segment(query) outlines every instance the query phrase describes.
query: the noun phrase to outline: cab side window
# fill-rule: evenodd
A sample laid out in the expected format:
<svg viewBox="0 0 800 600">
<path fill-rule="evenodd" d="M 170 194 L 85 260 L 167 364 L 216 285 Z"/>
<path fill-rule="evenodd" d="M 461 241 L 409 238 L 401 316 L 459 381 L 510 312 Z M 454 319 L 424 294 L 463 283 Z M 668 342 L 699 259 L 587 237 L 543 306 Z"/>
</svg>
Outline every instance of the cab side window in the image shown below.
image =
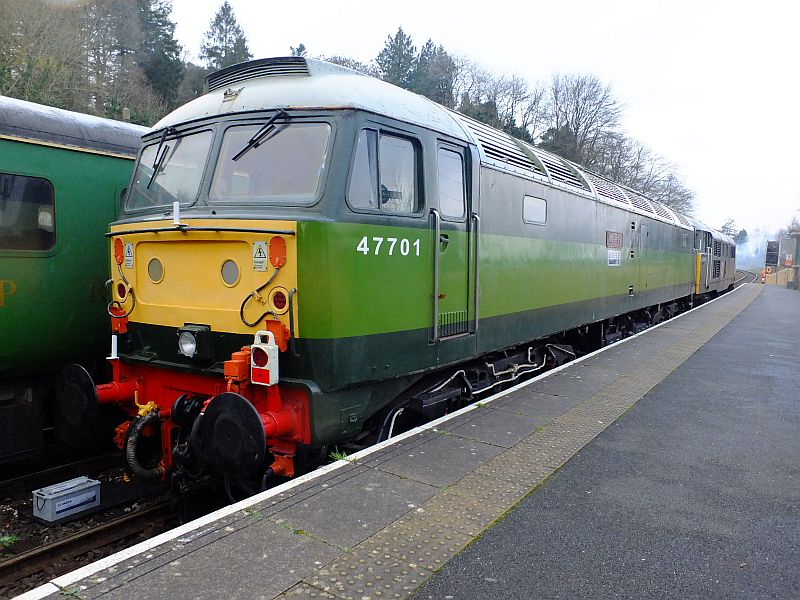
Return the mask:
<svg viewBox="0 0 800 600">
<path fill-rule="evenodd" d="M 444 218 L 455 219 L 463 219 L 465 212 L 464 183 L 464 168 L 462 155 L 457 152 L 440 147 L 438 151 L 438 173 L 439 207 Z"/>
<path fill-rule="evenodd" d="M 54 191 L 52 185 L 47 179 L 0 173 L 0 250 L 48 250 L 54 247 L 56 239 L 55 224 Z"/>
<path fill-rule="evenodd" d="M 352 208 L 372 210 L 393 214 L 413 214 L 419 210 L 419 196 L 417 188 L 418 151 L 414 142 L 406 138 L 366 129 L 361 131 L 357 145 L 348 192 L 348 201 Z"/>
</svg>

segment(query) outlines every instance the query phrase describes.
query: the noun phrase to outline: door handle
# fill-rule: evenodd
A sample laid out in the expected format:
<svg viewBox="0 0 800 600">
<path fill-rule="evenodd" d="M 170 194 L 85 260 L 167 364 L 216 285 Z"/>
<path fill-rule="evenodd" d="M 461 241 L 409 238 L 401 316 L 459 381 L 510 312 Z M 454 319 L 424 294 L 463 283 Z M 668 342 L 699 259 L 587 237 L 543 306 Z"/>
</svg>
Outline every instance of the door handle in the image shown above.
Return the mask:
<svg viewBox="0 0 800 600">
<path fill-rule="evenodd" d="M 440 252 L 444 252 L 446 249 L 449 243 L 449 235 L 447 234 L 442 233 L 439 237 L 439 246 Z"/>
</svg>

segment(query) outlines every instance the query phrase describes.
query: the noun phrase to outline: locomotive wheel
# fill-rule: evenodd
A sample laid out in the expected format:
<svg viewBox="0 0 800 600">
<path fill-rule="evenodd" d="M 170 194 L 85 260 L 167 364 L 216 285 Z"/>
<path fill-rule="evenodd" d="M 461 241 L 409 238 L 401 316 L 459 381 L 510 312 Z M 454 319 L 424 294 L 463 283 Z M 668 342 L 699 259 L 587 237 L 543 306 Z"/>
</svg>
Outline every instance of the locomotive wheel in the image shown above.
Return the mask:
<svg viewBox="0 0 800 600">
<path fill-rule="evenodd" d="M 84 440 L 96 422 L 98 410 L 98 399 L 93 380 L 87 371 L 81 366 L 74 363 L 64 368 L 58 376 L 56 384 L 56 398 L 54 419 L 55 435 L 57 439 L 70 444 Z"/>
<path fill-rule="evenodd" d="M 204 412 L 195 423 L 191 438 L 192 451 L 196 452 L 201 458 L 201 462 L 206 463 L 225 477 L 231 480 L 248 480 L 259 476 L 263 470 L 266 457 L 266 438 L 263 425 L 258 412 L 250 402 L 239 394 L 227 392 L 214 397 L 208 404 Z"/>
</svg>

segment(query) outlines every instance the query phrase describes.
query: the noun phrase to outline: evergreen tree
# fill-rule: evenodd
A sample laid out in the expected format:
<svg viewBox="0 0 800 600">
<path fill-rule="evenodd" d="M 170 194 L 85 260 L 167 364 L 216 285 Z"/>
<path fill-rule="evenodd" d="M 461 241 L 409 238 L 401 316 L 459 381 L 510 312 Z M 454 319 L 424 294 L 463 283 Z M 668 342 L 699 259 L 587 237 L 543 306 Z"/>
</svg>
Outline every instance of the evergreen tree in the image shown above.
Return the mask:
<svg viewBox="0 0 800 600">
<path fill-rule="evenodd" d="M 177 99 L 178 90 L 185 73 L 185 67 L 181 59 L 181 48 L 174 36 L 175 24 L 170 19 L 172 4 L 171 0 L 139 0 L 139 10 L 143 33 L 143 37 L 139 63 L 150 85 L 168 107 L 175 107 Z"/>
<path fill-rule="evenodd" d="M 211 22 L 201 47 L 200 57 L 206 61 L 208 66 L 213 69 L 219 69 L 252 59 L 243 31 L 237 22 L 231 6 L 226 0 L 222 5 Z"/>
<path fill-rule="evenodd" d="M 457 110 L 466 115 L 493 127 L 501 128 L 502 123 L 498 113 L 497 105 L 494 101 L 490 100 L 483 101 L 471 99 L 467 93 L 463 93 L 461 100 Z"/>
<path fill-rule="evenodd" d="M 307 50 L 304 44 L 300 43 L 297 47 L 290 47 L 291 56 L 296 57 L 305 57 L 307 53 Z"/>
<path fill-rule="evenodd" d="M 388 82 L 411 90 L 413 73 L 416 61 L 416 49 L 410 37 L 403 32 L 400 26 L 395 36 L 388 36 L 384 47 L 378 55 L 376 61 L 383 79 Z"/>
<path fill-rule="evenodd" d="M 425 96 L 449 108 L 455 107 L 454 89 L 457 67 L 455 62 L 445 50 L 443 46 L 437 46 L 429 39 L 422 48 L 414 63 L 413 69 L 410 75 L 410 90 Z"/>
<path fill-rule="evenodd" d="M 575 135 L 567 125 L 563 125 L 559 128 L 551 127 L 541 136 L 541 140 L 538 146 L 546 150 L 572 161 L 579 160 L 578 151 L 577 139 Z"/>
</svg>

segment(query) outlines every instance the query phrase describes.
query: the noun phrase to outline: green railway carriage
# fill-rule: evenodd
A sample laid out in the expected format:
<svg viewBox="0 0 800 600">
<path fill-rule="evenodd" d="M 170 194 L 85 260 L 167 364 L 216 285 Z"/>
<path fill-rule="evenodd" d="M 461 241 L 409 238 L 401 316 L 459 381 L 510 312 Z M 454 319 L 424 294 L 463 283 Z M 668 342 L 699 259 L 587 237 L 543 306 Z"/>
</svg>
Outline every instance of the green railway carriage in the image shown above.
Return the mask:
<svg viewBox="0 0 800 600">
<path fill-rule="evenodd" d="M 100 361 L 107 351 L 109 327 L 105 309 L 104 283 L 108 277 L 107 243 L 101 238 L 108 222 L 118 215 L 121 193 L 128 183 L 143 127 L 97 118 L 0 96 L 0 463 L 36 454 L 41 451 L 41 427 L 46 408 L 44 404 L 54 373 L 71 361 Z"/>
<path fill-rule="evenodd" d="M 664 206 L 556 156 L 387 83 L 315 59 L 283 58 L 252 61 L 210 75 L 207 94 L 166 116 L 145 139 L 122 218 L 111 226 L 114 330 L 114 381 L 91 388 L 78 371 L 66 376 L 65 400 L 87 405 L 114 403 L 127 407 L 132 417 L 118 428 L 130 469 L 140 476 L 184 478 L 200 464 L 229 480 L 259 480 L 265 474 L 294 474 L 297 459 L 336 443 L 362 444 L 389 436 L 402 423 L 440 415 L 493 388 L 664 319 L 696 299 L 695 231 L 691 222 Z M 157 465 L 147 465 L 138 446 L 143 430 L 161 427 L 162 455 Z"/>
</svg>

